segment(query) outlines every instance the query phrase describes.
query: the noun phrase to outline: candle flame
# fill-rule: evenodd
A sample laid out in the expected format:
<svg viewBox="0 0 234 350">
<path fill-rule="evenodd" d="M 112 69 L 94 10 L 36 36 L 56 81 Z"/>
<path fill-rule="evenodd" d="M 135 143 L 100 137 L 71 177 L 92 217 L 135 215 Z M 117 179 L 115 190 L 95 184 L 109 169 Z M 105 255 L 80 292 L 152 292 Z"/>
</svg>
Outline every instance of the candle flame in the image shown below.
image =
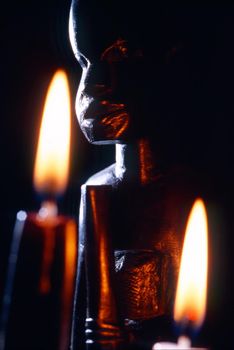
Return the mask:
<svg viewBox="0 0 234 350">
<path fill-rule="evenodd" d="M 182 255 L 178 282 L 176 296 L 174 312 L 174 318 L 177 323 L 192 323 L 195 328 L 201 326 L 205 316 L 207 289 L 208 250 L 208 228 L 206 211 L 204 203 L 201 199 L 197 199 L 194 204 L 190 213 L 188 221 L 185 235 Z"/>
<path fill-rule="evenodd" d="M 34 169 L 34 186 L 39 193 L 54 195 L 64 192 L 67 184 L 68 179 L 70 150 L 70 97 L 68 81 L 65 71 L 58 70 L 53 77 L 49 87 L 45 103 L 41 125 L 38 145 Z"/>
</svg>

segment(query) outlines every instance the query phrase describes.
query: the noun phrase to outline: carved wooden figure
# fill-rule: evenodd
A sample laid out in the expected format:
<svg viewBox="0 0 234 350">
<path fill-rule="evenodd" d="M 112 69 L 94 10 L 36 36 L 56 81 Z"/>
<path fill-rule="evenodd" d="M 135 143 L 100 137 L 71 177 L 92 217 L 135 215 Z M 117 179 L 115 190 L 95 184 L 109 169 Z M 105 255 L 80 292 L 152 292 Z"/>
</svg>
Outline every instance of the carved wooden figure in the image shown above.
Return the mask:
<svg viewBox="0 0 234 350">
<path fill-rule="evenodd" d="M 149 2 L 115 1 L 73 0 L 70 15 L 70 38 L 74 53 L 83 70 L 76 101 L 76 111 L 80 126 L 87 140 L 94 144 L 116 144 L 116 158 L 115 163 L 95 174 L 82 186 L 79 231 L 79 255 L 72 341 L 72 349 L 80 349 L 84 343 L 90 348 L 98 346 L 102 349 L 116 349 L 124 342 L 133 343 L 141 338 L 151 341 L 157 332 L 156 328 L 150 335 L 150 324 L 160 316 L 171 313 L 180 254 L 183 226 L 194 195 L 189 192 L 191 181 L 175 166 L 181 162 L 177 154 L 189 154 L 189 143 L 185 148 L 185 137 L 183 132 L 187 126 L 187 118 L 194 101 L 191 93 L 193 80 L 189 74 L 189 58 L 190 52 L 186 45 L 190 19 L 185 16 L 188 26 L 187 31 L 182 30 L 180 11 L 172 4 L 156 5 Z"/>
</svg>

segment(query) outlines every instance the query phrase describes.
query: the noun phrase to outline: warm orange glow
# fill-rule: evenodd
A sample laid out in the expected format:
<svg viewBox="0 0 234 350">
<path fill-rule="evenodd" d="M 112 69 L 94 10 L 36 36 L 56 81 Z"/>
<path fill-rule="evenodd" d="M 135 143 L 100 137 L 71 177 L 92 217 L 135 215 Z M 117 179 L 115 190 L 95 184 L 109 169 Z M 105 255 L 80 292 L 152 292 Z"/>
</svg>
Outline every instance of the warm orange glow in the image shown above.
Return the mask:
<svg viewBox="0 0 234 350">
<path fill-rule="evenodd" d="M 70 324 L 72 311 L 73 301 L 74 283 L 76 272 L 77 246 L 77 230 L 75 222 L 73 220 L 69 220 L 66 224 L 65 230 L 64 255 L 64 271 L 61 298 L 62 296 L 61 305 L 62 309 L 61 316 L 60 344 L 59 350 L 66 349 L 69 342 L 70 330 Z"/>
<path fill-rule="evenodd" d="M 188 221 L 185 236 L 178 281 L 175 304 L 174 313 L 175 321 L 181 323 L 189 321 L 196 327 L 199 327 L 203 322 L 205 315 L 207 288 L 208 249 L 208 230 L 206 210 L 203 202 L 201 199 L 197 199 L 192 208 Z"/>
<path fill-rule="evenodd" d="M 67 185 L 69 168 L 70 144 L 70 96 L 67 76 L 64 71 L 58 70 L 54 76 L 49 87 L 45 103 L 40 132 L 34 170 L 34 184 L 37 191 L 41 193 L 58 194 L 64 191 Z"/>
</svg>

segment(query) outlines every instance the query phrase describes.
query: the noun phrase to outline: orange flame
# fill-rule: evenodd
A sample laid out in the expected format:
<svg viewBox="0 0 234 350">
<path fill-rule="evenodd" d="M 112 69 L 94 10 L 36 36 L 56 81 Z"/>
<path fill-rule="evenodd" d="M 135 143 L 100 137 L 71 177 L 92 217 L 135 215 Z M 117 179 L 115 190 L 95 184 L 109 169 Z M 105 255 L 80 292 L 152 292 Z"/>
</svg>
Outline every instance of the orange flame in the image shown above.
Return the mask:
<svg viewBox="0 0 234 350">
<path fill-rule="evenodd" d="M 182 255 L 178 282 L 176 296 L 174 312 L 174 317 L 176 322 L 191 322 L 195 327 L 199 327 L 203 322 L 205 315 L 207 291 L 207 280 L 208 258 L 208 228 L 206 211 L 204 203 L 201 199 L 197 199 L 194 204 L 190 213 L 186 230 Z"/>
<path fill-rule="evenodd" d="M 38 145 L 34 169 L 34 186 L 39 193 L 45 193 L 54 195 L 64 192 L 67 185 L 70 159 L 70 113 L 70 97 L 68 81 L 65 71 L 58 70 L 54 76 L 49 87 L 45 103 L 41 125 Z"/>
</svg>

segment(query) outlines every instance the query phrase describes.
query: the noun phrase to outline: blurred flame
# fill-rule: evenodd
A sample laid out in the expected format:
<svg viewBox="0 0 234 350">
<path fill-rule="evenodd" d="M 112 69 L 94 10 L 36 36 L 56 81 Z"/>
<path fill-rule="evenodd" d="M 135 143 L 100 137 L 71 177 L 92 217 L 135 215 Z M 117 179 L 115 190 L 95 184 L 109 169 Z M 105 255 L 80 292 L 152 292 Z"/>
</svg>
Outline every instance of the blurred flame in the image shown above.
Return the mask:
<svg viewBox="0 0 234 350">
<path fill-rule="evenodd" d="M 45 103 L 41 125 L 38 145 L 34 170 L 34 184 L 37 191 L 43 193 L 51 194 L 53 195 L 62 193 L 65 189 L 67 184 L 69 168 L 70 146 L 70 97 L 68 81 L 65 71 L 58 70 L 53 77 L 53 78 L 49 87 Z"/>
<path fill-rule="evenodd" d="M 182 255 L 178 282 L 176 296 L 174 312 L 174 318 L 177 323 L 190 322 L 196 327 L 199 327 L 203 322 L 205 315 L 207 291 L 207 280 L 208 258 L 208 228 L 206 211 L 204 203 L 201 199 L 197 199 L 194 204 L 190 213 L 187 225 L 184 242 Z"/>
</svg>

